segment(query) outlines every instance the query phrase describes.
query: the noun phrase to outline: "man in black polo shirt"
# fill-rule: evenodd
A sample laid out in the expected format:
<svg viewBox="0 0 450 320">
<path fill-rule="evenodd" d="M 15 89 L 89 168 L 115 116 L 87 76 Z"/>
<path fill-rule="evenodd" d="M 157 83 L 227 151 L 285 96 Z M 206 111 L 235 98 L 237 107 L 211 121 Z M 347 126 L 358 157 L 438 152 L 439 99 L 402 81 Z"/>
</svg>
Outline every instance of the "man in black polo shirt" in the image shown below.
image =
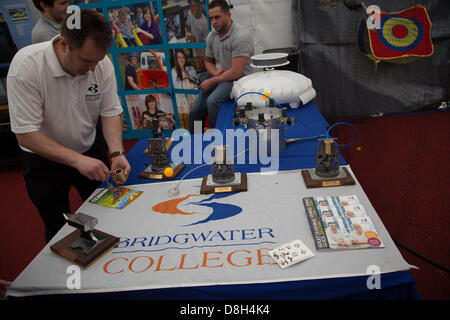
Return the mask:
<svg viewBox="0 0 450 320">
<path fill-rule="evenodd" d="M 126 67 L 125 72 L 125 85 L 124 83 L 125 90 L 137 90 L 139 89 L 137 76 L 136 67 L 138 60 L 137 54 L 133 52 L 129 54 L 129 63 Z"/>
</svg>

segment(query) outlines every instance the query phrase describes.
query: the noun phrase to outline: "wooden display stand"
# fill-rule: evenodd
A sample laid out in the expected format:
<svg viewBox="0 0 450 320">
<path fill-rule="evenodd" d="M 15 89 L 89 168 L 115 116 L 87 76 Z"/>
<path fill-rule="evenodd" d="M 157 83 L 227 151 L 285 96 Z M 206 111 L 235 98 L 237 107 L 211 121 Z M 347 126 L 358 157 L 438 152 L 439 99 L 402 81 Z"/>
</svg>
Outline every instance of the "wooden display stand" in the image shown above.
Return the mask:
<svg viewBox="0 0 450 320">
<path fill-rule="evenodd" d="M 243 192 L 248 190 L 247 187 L 247 177 L 246 173 L 240 173 L 241 177 L 241 183 L 239 184 L 234 184 L 226 185 L 228 184 L 220 185 L 208 186 L 207 183 L 208 176 L 203 177 L 200 193 L 203 194 L 219 193 L 232 192 Z"/>
<path fill-rule="evenodd" d="M 141 179 L 166 180 L 173 180 L 177 177 L 180 172 L 184 170 L 185 166 L 184 164 L 170 164 L 170 166 L 173 170 L 173 174 L 170 176 L 166 176 L 164 172 L 157 171 L 153 171 L 151 165 L 149 166 L 137 176 Z M 169 150 L 172 144 L 173 144 L 173 140 L 173 138 L 166 139 L 165 146 L 164 144 L 165 150 Z M 144 154 L 148 155 L 150 152 L 149 148 L 145 148 Z"/>
<path fill-rule="evenodd" d="M 150 170 L 151 166 L 150 166 L 145 170 L 138 175 L 138 178 L 143 179 L 167 180 L 173 180 L 177 177 L 180 172 L 184 170 L 185 166 L 184 164 L 177 164 L 173 170 L 173 175 L 169 177 L 164 174 L 164 172 L 154 172 Z"/>
<path fill-rule="evenodd" d="M 103 232 L 94 229 L 94 234 L 98 237 L 102 238 L 102 242 L 97 245 L 90 250 L 88 254 L 84 253 L 82 248 L 71 248 L 72 244 L 78 239 L 79 239 L 82 232 L 78 229 L 51 246 L 50 249 L 56 254 L 80 266 L 84 269 L 89 268 L 93 263 L 111 250 L 120 240 L 119 238 Z"/>
<path fill-rule="evenodd" d="M 302 170 L 301 172 L 307 188 L 314 188 L 331 187 L 349 185 L 354 185 L 355 181 L 351 175 L 345 167 L 341 168 L 346 175 L 347 176 L 340 178 L 328 178 L 314 179 L 311 177 L 310 170 Z"/>
</svg>

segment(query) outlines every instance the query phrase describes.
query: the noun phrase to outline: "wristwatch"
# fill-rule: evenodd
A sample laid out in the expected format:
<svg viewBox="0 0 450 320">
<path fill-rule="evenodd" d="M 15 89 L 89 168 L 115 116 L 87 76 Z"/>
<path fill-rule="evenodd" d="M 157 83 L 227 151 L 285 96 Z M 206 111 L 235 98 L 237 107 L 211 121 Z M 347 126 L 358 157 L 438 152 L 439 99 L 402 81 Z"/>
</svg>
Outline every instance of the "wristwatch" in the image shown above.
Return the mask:
<svg viewBox="0 0 450 320">
<path fill-rule="evenodd" d="M 110 153 L 110 158 L 111 158 L 121 155 L 125 155 L 125 152 L 123 151 L 117 151 Z"/>
</svg>

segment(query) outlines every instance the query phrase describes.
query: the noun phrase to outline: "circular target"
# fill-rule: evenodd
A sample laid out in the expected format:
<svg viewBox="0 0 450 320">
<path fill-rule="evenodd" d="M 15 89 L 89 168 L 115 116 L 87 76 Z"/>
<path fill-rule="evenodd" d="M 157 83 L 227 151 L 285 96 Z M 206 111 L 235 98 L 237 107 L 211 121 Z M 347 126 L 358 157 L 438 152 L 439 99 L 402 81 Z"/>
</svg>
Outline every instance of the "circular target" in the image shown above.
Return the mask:
<svg viewBox="0 0 450 320">
<path fill-rule="evenodd" d="M 414 19 L 395 16 L 385 16 L 381 21 L 378 33 L 379 38 L 386 47 L 396 51 L 405 51 L 410 50 L 417 46 L 422 39 L 423 29 L 420 23 Z"/>
</svg>

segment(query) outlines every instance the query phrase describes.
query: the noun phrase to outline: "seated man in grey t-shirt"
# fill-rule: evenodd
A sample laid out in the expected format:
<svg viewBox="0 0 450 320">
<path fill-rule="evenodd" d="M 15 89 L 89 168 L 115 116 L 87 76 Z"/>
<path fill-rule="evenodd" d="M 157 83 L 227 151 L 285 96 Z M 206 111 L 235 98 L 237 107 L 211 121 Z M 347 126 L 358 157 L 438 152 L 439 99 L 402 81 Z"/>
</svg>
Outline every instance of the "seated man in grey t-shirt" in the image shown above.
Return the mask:
<svg viewBox="0 0 450 320">
<path fill-rule="evenodd" d="M 210 76 L 198 86 L 201 91 L 190 112 L 189 117 L 190 132 L 194 134 L 194 125 L 195 121 L 200 121 L 209 114 L 209 128 L 215 128 L 217 116 L 221 105 L 229 99 L 234 80 L 251 73 L 250 58 L 254 53 L 253 42 L 251 35 L 246 29 L 236 24 L 231 18 L 231 13 L 227 2 L 223 0 L 213 0 L 209 5 L 209 14 L 211 25 L 213 29 L 208 35 L 206 41 L 205 66 Z"/>
<path fill-rule="evenodd" d="M 33 0 L 35 7 L 41 12 L 41 16 L 35 25 L 32 31 L 32 44 L 36 43 L 48 41 L 60 33 L 61 28 L 61 24 L 64 18 L 67 13 L 67 9 L 69 5 L 69 0 Z"/>
</svg>

